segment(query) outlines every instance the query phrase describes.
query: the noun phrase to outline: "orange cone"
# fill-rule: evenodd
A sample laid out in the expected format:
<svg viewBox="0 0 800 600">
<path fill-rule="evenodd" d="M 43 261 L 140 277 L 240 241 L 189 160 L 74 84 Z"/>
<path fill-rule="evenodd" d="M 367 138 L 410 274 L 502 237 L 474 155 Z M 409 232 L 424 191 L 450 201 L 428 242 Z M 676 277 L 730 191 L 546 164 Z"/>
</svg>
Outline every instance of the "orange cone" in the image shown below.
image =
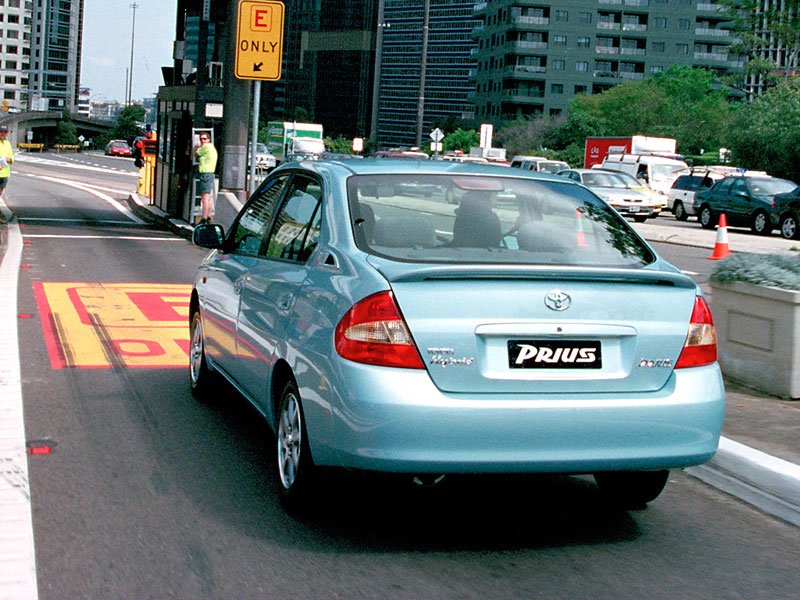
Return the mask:
<svg viewBox="0 0 800 600">
<path fill-rule="evenodd" d="M 730 256 L 729 242 L 728 240 L 726 216 L 723 212 L 719 218 L 717 229 L 717 236 L 715 246 L 712 255 L 707 258 L 710 260 L 719 260 Z"/>
<path fill-rule="evenodd" d="M 580 209 L 576 209 L 576 222 L 575 227 L 576 239 L 576 243 L 577 247 L 587 247 L 587 244 L 583 228 L 582 221 L 582 213 Z"/>
</svg>

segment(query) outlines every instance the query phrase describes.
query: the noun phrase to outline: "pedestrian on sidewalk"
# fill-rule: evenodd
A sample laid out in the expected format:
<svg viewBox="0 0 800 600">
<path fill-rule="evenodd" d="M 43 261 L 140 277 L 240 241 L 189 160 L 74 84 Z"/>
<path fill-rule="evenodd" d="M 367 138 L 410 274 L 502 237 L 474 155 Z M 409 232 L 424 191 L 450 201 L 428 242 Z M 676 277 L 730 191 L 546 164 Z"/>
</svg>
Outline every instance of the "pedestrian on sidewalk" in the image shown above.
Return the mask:
<svg viewBox="0 0 800 600">
<path fill-rule="evenodd" d="M 210 133 L 204 131 L 199 134 L 199 139 L 200 143 L 195 148 L 194 153 L 198 160 L 198 190 L 200 194 L 202 219 L 201 222 L 209 222 L 214 212 L 213 199 L 216 166 L 218 155 L 216 149 L 211 141 Z"/>
<path fill-rule="evenodd" d="M 14 161 L 14 155 L 11 143 L 7 140 L 8 132 L 8 127 L 4 125 L 0 125 L 0 199 L 4 198 L 5 191 L 10 175 L 10 166 Z"/>
</svg>

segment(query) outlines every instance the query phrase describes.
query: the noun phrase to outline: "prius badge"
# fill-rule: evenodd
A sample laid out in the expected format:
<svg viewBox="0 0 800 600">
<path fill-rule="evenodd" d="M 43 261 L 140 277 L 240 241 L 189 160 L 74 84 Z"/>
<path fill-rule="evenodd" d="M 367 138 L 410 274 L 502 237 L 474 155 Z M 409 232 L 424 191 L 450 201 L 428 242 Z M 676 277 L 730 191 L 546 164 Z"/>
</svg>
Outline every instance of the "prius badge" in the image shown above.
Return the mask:
<svg viewBox="0 0 800 600">
<path fill-rule="evenodd" d="M 561 290 L 555 289 L 547 294 L 544 301 L 546 306 L 550 309 L 556 311 L 563 311 L 570 307 L 571 303 L 571 297 Z"/>
</svg>

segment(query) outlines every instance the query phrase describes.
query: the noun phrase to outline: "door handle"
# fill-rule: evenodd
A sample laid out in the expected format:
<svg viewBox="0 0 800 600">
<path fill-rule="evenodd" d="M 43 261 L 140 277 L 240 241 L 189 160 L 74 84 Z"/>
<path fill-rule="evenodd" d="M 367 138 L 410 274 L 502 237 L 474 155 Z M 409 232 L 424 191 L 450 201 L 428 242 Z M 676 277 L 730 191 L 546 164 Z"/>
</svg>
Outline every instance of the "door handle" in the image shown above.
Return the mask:
<svg viewBox="0 0 800 600">
<path fill-rule="evenodd" d="M 292 293 L 285 293 L 278 299 L 277 304 L 278 309 L 287 313 L 293 304 L 294 296 Z"/>
<path fill-rule="evenodd" d="M 245 275 L 238 278 L 233 282 L 233 293 L 239 295 L 241 293 L 246 283 L 249 281 L 250 277 Z"/>
</svg>

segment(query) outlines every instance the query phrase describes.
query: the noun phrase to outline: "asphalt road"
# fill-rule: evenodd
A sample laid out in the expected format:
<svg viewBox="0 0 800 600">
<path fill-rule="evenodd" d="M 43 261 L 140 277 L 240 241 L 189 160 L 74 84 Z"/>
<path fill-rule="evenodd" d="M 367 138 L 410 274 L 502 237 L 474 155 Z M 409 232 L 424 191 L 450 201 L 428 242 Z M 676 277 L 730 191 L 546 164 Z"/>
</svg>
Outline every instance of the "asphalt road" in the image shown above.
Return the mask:
<svg viewBox="0 0 800 600">
<path fill-rule="evenodd" d="M 49 440 L 55 445 L 52 454 L 28 457 L 40 598 L 341 598 L 795 598 L 800 587 L 800 539 L 796 529 L 677 471 L 663 495 L 646 510 L 627 513 L 604 507 L 591 480 L 559 477 L 461 479 L 431 491 L 388 478 L 344 476 L 330 478 L 312 515 L 288 516 L 278 504 L 268 458 L 274 439 L 254 411 L 230 389 L 211 407 L 196 403 L 189 392 L 185 367 L 156 367 L 169 338 L 152 332 L 174 326 L 169 311 L 180 315 L 184 308 L 168 286 L 188 285 L 203 252 L 181 239 L 130 219 L 113 201 L 124 199 L 136 179 L 108 169 L 121 161 L 98 157 L 101 171 L 19 161 L 6 201 L 19 218 L 25 243 L 19 280 L 19 314 L 19 332 L 27 439 Z M 670 246 L 666 257 L 699 276 L 705 252 Z M 93 355 L 82 326 L 98 326 L 119 353 Z M 128 307 L 111 292 L 122 288 L 153 321 L 143 327 Z M 93 306 L 74 317 L 69 309 Z M 70 343 L 53 344 L 53 335 Z"/>
</svg>

